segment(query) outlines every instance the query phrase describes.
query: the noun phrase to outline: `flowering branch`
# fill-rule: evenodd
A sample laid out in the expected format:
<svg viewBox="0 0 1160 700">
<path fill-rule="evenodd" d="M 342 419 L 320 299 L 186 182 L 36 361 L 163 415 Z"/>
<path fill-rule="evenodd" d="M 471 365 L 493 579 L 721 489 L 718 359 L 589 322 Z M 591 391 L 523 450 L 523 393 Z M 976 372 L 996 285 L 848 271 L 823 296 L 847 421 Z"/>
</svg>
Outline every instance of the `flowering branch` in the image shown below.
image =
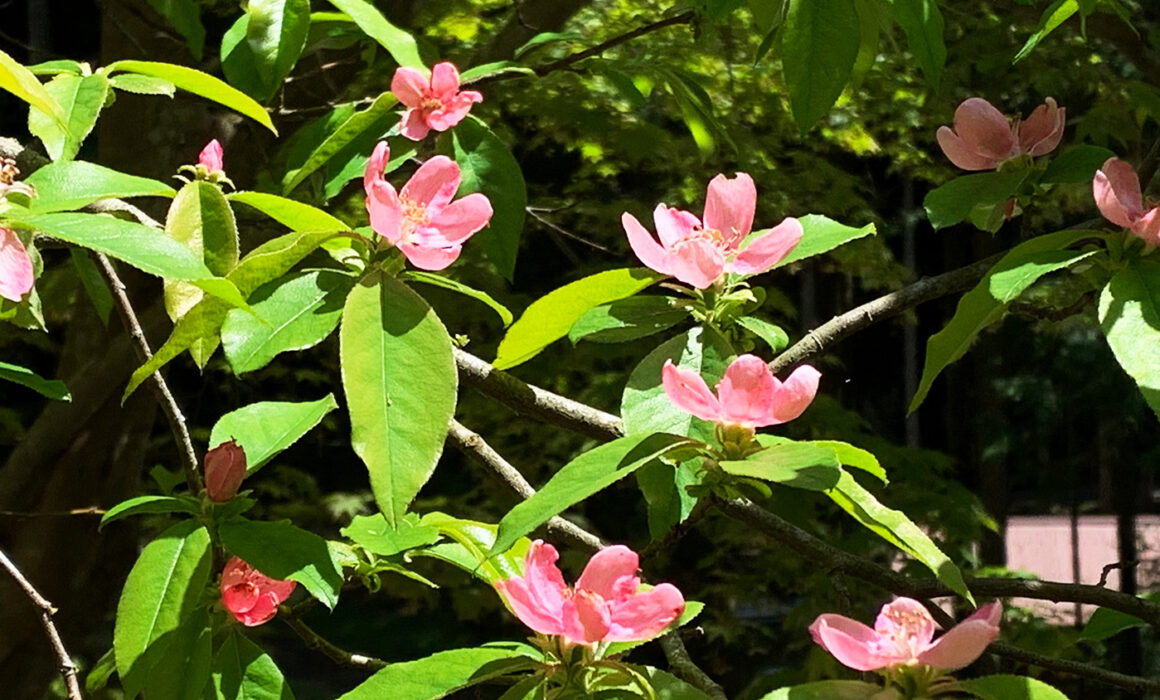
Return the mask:
<svg viewBox="0 0 1160 700">
<path fill-rule="evenodd" d="M 1 549 L 0 552 L 0 564 L 4 567 L 41 613 L 41 623 L 59 662 L 59 669 L 67 689 L 69 700 L 82 700 L 77 675 L 77 668 L 64 646 L 53 620 L 56 608 L 37 591 Z"/>
</svg>

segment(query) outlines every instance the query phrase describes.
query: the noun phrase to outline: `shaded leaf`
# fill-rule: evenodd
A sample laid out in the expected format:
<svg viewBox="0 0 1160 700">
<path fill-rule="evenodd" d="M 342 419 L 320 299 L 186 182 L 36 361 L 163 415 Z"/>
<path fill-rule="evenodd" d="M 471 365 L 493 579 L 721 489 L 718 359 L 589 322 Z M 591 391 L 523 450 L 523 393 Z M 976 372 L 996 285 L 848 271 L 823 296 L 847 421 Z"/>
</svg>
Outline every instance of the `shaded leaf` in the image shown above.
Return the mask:
<svg viewBox="0 0 1160 700">
<path fill-rule="evenodd" d="M 212 428 L 209 443 L 211 449 L 232 439 L 242 447 L 246 455 L 247 475 L 254 473 L 276 455 L 289 447 L 320 423 L 327 414 L 339 406 L 331 393 L 321 399 L 310 402 L 287 402 L 269 401 L 253 403 L 226 414 L 219 419 Z"/>
<path fill-rule="evenodd" d="M 332 610 L 337 602 L 343 579 L 341 568 L 326 540 L 313 533 L 296 527 L 286 522 L 265 522 L 235 518 L 220 523 L 220 537 L 227 550 L 245 561 L 265 575 L 278 580 L 291 580 L 299 582 L 315 598 Z"/>
</svg>

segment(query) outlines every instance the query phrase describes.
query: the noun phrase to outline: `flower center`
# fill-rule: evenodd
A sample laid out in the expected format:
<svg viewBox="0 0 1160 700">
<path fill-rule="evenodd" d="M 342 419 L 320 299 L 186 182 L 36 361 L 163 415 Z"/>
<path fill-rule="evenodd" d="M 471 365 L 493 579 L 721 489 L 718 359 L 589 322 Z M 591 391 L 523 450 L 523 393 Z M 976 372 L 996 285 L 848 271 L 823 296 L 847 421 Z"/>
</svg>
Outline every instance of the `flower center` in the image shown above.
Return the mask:
<svg viewBox="0 0 1160 700">
<path fill-rule="evenodd" d="M 402 223 L 402 240 L 409 241 L 414 231 L 421 226 L 426 226 L 430 224 L 430 218 L 425 205 L 414 201 L 405 196 L 400 193 L 399 198 L 402 209 L 404 219 Z"/>
<path fill-rule="evenodd" d="M 443 107 L 443 103 L 439 98 L 432 96 L 424 98 L 420 105 L 422 111 L 428 112 L 444 108 Z"/>
</svg>

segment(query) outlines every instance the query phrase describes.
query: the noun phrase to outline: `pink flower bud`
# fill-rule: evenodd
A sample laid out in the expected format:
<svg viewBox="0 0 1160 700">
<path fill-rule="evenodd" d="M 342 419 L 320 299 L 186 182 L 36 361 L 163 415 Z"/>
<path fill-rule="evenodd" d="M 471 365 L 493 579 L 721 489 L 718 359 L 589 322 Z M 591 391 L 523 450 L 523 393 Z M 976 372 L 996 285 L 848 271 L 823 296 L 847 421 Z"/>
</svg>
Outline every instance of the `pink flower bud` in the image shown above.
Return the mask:
<svg viewBox="0 0 1160 700">
<path fill-rule="evenodd" d="M 199 165 L 203 166 L 208 173 L 220 172 L 224 170 L 223 149 L 218 140 L 214 139 L 205 146 L 199 155 Z"/>
<path fill-rule="evenodd" d="M 247 465 L 245 451 L 234 440 L 230 440 L 208 451 L 204 459 L 204 469 L 207 494 L 212 502 L 219 503 L 226 502 L 235 496 L 246 474 Z"/>
<path fill-rule="evenodd" d="M 287 599 L 296 587 L 296 582 L 274 580 L 261 573 L 240 558 L 235 556 L 224 566 L 220 586 L 223 606 L 240 622 L 247 627 L 257 626 L 271 620 L 276 613 L 278 605 Z"/>
</svg>

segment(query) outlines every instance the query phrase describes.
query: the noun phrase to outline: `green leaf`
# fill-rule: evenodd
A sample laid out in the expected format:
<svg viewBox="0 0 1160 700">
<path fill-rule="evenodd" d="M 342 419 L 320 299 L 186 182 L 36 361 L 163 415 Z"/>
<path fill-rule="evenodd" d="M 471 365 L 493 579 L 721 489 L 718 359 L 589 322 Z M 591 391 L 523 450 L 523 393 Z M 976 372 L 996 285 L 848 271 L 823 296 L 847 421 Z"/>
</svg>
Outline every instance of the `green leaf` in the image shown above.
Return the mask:
<svg viewBox="0 0 1160 700">
<path fill-rule="evenodd" d="M 789 336 L 781 327 L 759 318 L 751 316 L 743 316 L 736 319 L 737 324 L 751 332 L 766 343 L 773 352 L 777 353 L 785 349 L 789 343 Z"/>
<path fill-rule="evenodd" d="M 513 57 L 519 59 L 535 48 L 558 42 L 566 42 L 581 41 L 585 39 L 585 35 L 572 31 L 566 32 L 540 32 L 527 41 L 513 52 Z"/>
<path fill-rule="evenodd" d="M 156 95 L 173 97 L 176 91 L 176 86 L 169 81 L 149 76 L 129 73 L 123 73 L 110 78 L 111 87 L 127 92 L 144 95 Z"/>
<path fill-rule="evenodd" d="M 190 281 L 199 288 L 236 306 L 245 306 L 245 299 L 237 288 L 228 280 L 215 276 L 195 254 L 183 245 L 148 226 L 103 215 L 78 213 L 50 213 L 11 217 L 10 222 L 21 226 L 38 230 L 59 239 L 112 256 L 150 274 L 167 278 Z"/>
<path fill-rule="evenodd" d="M 187 497 L 181 497 L 157 495 L 147 495 L 131 498 L 119 503 L 105 512 L 100 521 L 98 531 L 110 523 L 131 516 L 147 514 L 184 513 L 195 515 L 200 514 L 200 508 L 198 503 Z"/>
<path fill-rule="evenodd" d="M 721 462 L 720 466 L 725 472 L 739 476 L 750 477 L 807 490 L 824 491 L 837 485 L 841 474 L 840 462 L 834 450 L 814 444 L 793 442 L 788 442 L 763 449 L 742 460 Z"/>
<path fill-rule="evenodd" d="M 889 483 L 885 470 L 873 454 L 865 450 L 841 441 L 831 440 L 817 440 L 815 441 L 807 441 L 800 444 L 809 444 L 833 450 L 842 465 L 857 468 L 875 477 L 885 485 Z"/>
<path fill-rule="evenodd" d="M 1115 273 L 1100 294 L 1099 315 L 1100 325 L 1119 364 L 1136 383 L 1149 406 L 1160 418 L 1160 264 L 1136 259 L 1132 265 Z"/>
<path fill-rule="evenodd" d="M 967 219 L 975 208 L 997 205 L 1006 201 L 1017 192 L 1029 173 L 1025 170 L 1014 170 L 1003 172 L 988 172 L 971 174 L 957 177 L 928 193 L 924 199 L 924 208 L 933 227 L 937 230 L 959 223 Z"/>
<path fill-rule="evenodd" d="M 1078 0 L 1057 0 L 1045 9 L 1041 16 L 1036 29 L 1028 38 L 1023 46 L 1013 59 L 1012 63 L 1017 63 L 1031 53 L 1044 38 L 1079 10 Z"/>
<path fill-rule="evenodd" d="M 509 326 L 514 320 L 510 310 L 485 292 L 472 288 L 457 281 L 437 274 L 416 270 L 408 270 L 399 275 L 401 279 L 409 280 L 436 286 L 456 292 L 480 301 L 496 312 L 505 327 Z"/>
<path fill-rule="evenodd" d="M 203 608 L 195 611 L 174 633 L 172 643 L 168 645 L 166 653 L 150 671 L 144 685 L 143 696 L 149 700 L 157 699 L 174 700 L 202 700 L 209 684 L 212 659 L 212 632 L 208 610 Z"/>
<path fill-rule="evenodd" d="M 527 537 L 519 538 L 506 552 L 489 556 L 496 539 L 497 525 L 456 518 L 437 511 L 422 516 L 421 524 L 436 527 L 440 533 L 454 541 L 419 550 L 415 554 L 435 558 L 452 564 L 490 585 L 494 585 L 497 581 L 522 575 L 524 559 L 531 543 Z"/>
<path fill-rule="evenodd" d="M 236 631 L 231 631 L 213 659 L 212 676 L 213 695 L 209 696 L 217 700 L 295 700 L 291 690 L 273 659 L 259 647 Z"/>
<path fill-rule="evenodd" d="M 107 685 L 109 678 L 116 672 L 116 663 L 113 649 L 110 647 L 93 665 L 87 672 L 84 684 L 86 693 L 93 695 L 104 689 Z"/>
<path fill-rule="evenodd" d="M 232 439 L 237 441 L 246 454 L 247 466 L 247 475 L 254 473 L 276 455 L 289 447 L 320 423 L 327 414 L 339 406 L 331 393 L 321 399 L 310 402 L 284 402 L 270 401 L 253 403 L 226 414 L 219 419 L 212 428 L 209 443 L 210 449 Z"/>
<path fill-rule="evenodd" d="M 166 656 L 179 628 L 199 607 L 209 579 L 211 560 L 209 532 L 196 521 L 186 520 L 171 527 L 145 547 L 127 578 L 118 604 L 114 634 L 114 648 L 118 674 L 128 696 L 133 697 L 144 685 L 152 668 Z"/>
<path fill-rule="evenodd" d="M 72 398 L 66 385 L 62 381 L 44 379 L 31 370 L 23 367 L 0 361 L 0 379 L 23 385 L 50 399 L 71 402 Z"/>
<path fill-rule="evenodd" d="M 274 280 L 259 288 L 250 299 L 251 311 L 230 310 L 221 328 L 221 338 L 226 356 L 234 372 L 238 375 L 262 368 L 281 352 L 302 350 L 317 345 L 337 327 L 347 295 L 357 282 L 357 278 L 347 273 L 331 270 L 308 270 Z"/>
<path fill-rule="evenodd" d="M 521 169 L 507 145 L 479 120 L 470 116 L 439 139 L 439 150 L 452 156 L 460 168 L 462 179 L 457 196 L 480 192 L 487 196 L 493 208 L 493 214 L 488 227 L 473 236 L 489 259 L 495 264 L 501 274 L 510 281 L 513 274 L 526 212 L 527 199 L 526 186 Z"/>
<path fill-rule="evenodd" d="M 241 558 L 265 575 L 275 579 L 297 581 L 315 598 L 332 610 L 337 601 L 343 580 L 341 567 L 327 543 L 322 537 L 284 522 L 250 521 L 239 517 L 220 523 L 220 536 L 223 544 L 229 552 Z"/>
<path fill-rule="evenodd" d="M 944 368 L 961 357 L 982 330 L 1001 319 L 1009 303 L 1038 279 L 1049 272 L 1061 269 L 1091 254 L 1064 248 L 1094 234 L 1084 231 L 1062 231 L 1030 239 L 1011 249 L 984 277 L 975 287 L 960 299 L 954 315 L 943 329 L 929 338 L 922 376 L 917 390 L 908 410 L 913 412 L 924 400 L 934 380 Z"/>
<path fill-rule="evenodd" d="M 193 57 L 201 62 L 203 54 L 206 32 L 200 17 L 200 9 L 196 0 L 148 0 L 150 6 L 167 20 L 170 25 L 184 38 Z"/>
<path fill-rule="evenodd" d="M 622 437 L 587 451 L 565 465 L 535 494 L 517 505 L 500 520 L 496 541 L 490 552 L 499 553 L 512 546 L 518 538 L 526 535 L 554 516 L 677 448 L 695 444 L 690 440 L 680 436 L 661 434 Z"/>
<path fill-rule="evenodd" d="M 108 285 L 93 259 L 87 252 L 79 248 L 69 248 L 70 259 L 86 293 L 102 323 L 107 327 L 109 317 L 114 304 L 113 297 Z"/>
<path fill-rule="evenodd" d="M 521 648 L 490 646 L 481 648 L 469 648 L 444 651 L 414 661 L 394 663 L 380 670 L 367 680 L 339 698 L 339 700 L 436 700 L 447 696 L 457 690 L 487 681 L 508 674 L 528 670 L 534 663 Z"/>
<path fill-rule="evenodd" d="M 991 675 L 952 683 L 951 689 L 970 694 L 981 700 L 1068 700 L 1067 696 L 1053 687 L 1039 680 L 1027 677 L 1011 675 Z"/>
<path fill-rule="evenodd" d="M 392 556 L 415 548 L 433 544 L 441 538 L 440 529 L 430 524 L 420 523 L 418 517 L 413 514 L 408 514 L 398 522 L 398 528 L 392 528 L 381 513 L 368 516 L 355 516 L 347 527 L 340 530 L 341 534 L 372 553 L 384 556 Z"/>
<path fill-rule="evenodd" d="M 259 102 L 268 103 L 281 86 L 281 82 L 268 79 L 259 71 L 258 64 L 259 60 L 247 40 L 247 36 L 251 17 L 250 13 L 245 13 L 238 17 L 222 37 L 220 48 L 220 55 L 222 70 L 228 82 Z"/>
<path fill-rule="evenodd" d="M 785 258 L 775 265 L 774 269 L 785 266 L 791 263 L 825 253 L 850 241 L 877 233 L 876 227 L 873 223 L 860 227 L 850 227 L 820 215 L 809 214 L 798 218 L 803 228 L 803 236 L 798 244 Z"/>
<path fill-rule="evenodd" d="M 29 104 L 32 108 L 37 109 L 52 117 L 62 128 L 66 126 L 68 121 L 64 112 L 54 98 L 31 72 L 5 52 L 0 51 L 0 89 L 7 91 Z"/>
<path fill-rule="evenodd" d="M 581 339 L 602 343 L 613 343 L 626 342 L 651 335 L 671 327 L 689 317 L 688 310 L 678 305 L 680 301 L 671 297 L 650 295 L 631 297 L 600 305 L 586 312 L 572 326 L 568 333 L 569 338 L 574 344 Z"/>
<path fill-rule="evenodd" d="M 1100 607 L 1096 609 L 1080 633 L 1079 638 L 1090 641 L 1103 641 L 1126 629 L 1148 625 L 1147 623 L 1139 618 L 1113 609 Z"/>
<path fill-rule="evenodd" d="M 60 59 L 47 61 L 28 66 L 26 70 L 35 75 L 54 75 L 62 73 L 70 73 L 76 75 L 82 75 L 86 69 L 80 62 L 68 59 Z"/>
<path fill-rule="evenodd" d="M 377 97 L 367 109 L 355 113 L 347 118 L 314 149 L 299 167 L 287 171 L 283 180 L 282 194 L 288 194 L 304 181 L 311 174 L 327 163 L 348 145 L 361 137 L 369 136 L 372 140 L 379 138 L 384 134 L 383 121 L 398 102 L 392 93 L 384 92 Z"/>
<path fill-rule="evenodd" d="M 248 22 L 246 32 L 246 42 L 255 57 L 257 70 L 269 84 L 279 85 L 289 75 L 303 50 L 310 28 L 310 0 L 250 0 L 247 6 Z"/>
<path fill-rule="evenodd" d="M 1115 153 L 1105 148 L 1088 145 L 1080 145 L 1068 148 L 1051 160 L 1040 179 L 1040 183 L 1090 183 L 1096 171 L 1110 158 L 1114 157 Z"/>
<path fill-rule="evenodd" d="M 30 210 L 35 213 L 45 213 L 82 208 L 95 201 L 106 198 L 118 198 L 123 199 L 145 196 L 157 196 L 172 197 L 176 194 L 173 188 L 159 181 L 127 174 L 85 161 L 53 162 L 38 169 L 25 181 L 36 188 L 38 196 L 31 201 Z"/>
<path fill-rule="evenodd" d="M 842 471 L 837 485 L 825 493 L 839 506 L 872 532 L 910 555 L 929 568 L 947 586 L 970 602 L 975 602 L 964 581 L 960 570 L 917 525 L 902 512 L 885 506 L 855 480 L 849 473 Z"/>
<path fill-rule="evenodd" d="M 255 209 L 294 231 L 349 231 L 350 227 L 341 220 L 318 208 L 302 202 L 272 194 L 249 191 L 237 191 L 226 196 L 232 202 L 239 202 Z"/>
<path fill-rule="evenodd" d="M 77 155 L 81 144 L 95 126 L 99 114 L 104 105 L 110 89 L 109 80 L 102 74 L 80 76 L 64 73 L 53 78 L 44 88 L 56 101 L 64 113 L 65 121 L 62 125 L 51 115 L 33 107 L 28 113 L 28 130 L 41 140 L 48 154 L 54 161 L 71 160 Z"/>
<path fill-rule="evenodd" d="M 841 94 L 852 71 L 860 42 L 860 22 L 853 0 L 790 0 L 783 37 L 782 63 L 794 119 L 801 131 L 805 132 L 826 114 Z"/>
<path fill-rule="evenodd" d="M 946 48 L 943 37 L 944 23 L 941 13 L 935 0 L 889 0 L 894 19 L 904 31 L 910 51 L 924 74 L 929 85 L 936 90 L 939 86 L 946 59 Z"/>
<path fill-rule="evenodd" d="M 858 681 L 831 680 L 810 683 L 779 689 L 764 696 L 761 700 L 881 700 L 895 700 L 884 694 L 882 686 L 875 684 Z"/>
<path fill-rule="evenodd" d="M 380 509 L 393 526 L 398 523 L 408 506 L 432 474 L 441 453 L 448 426 L 456 405 L 457 373 L 450 339 L 441 321 L 421 297 L 395 279 L 376 271 L 364 278 L 348 296 L 340 329 L 340 351 L 343 383 L 352 425 L 352 447 L 370 471 L 371 488 Z"/>
<path fill-rule="evenodd" d="M 606 271 L 578 280 L 553 291 L 532 303 L 509 329 L 499 345 L 494 366 L 498 369 L 508 369 L 529 360 L 554 341 L 566 336 L 574 323 L 589 310 L 599 305 L 629 297 L 666 277 L 646 268 L 625 268 Z"/>
<path fill-rule="evenodd" d="M 175 197 L 167 213 L 165 224 L 165 233 L 204 260 L 206 267 L 217 276 L 224 277 L 237 266 L 239 255 L 238 230 L 233 212 L 219 186 L 199 179 L 185 184 Z M 205 294 L 195 286 L 177 280 L 166 280 L 163 286 L 166 310 L 172 320 L 176 320 L 198 304 Z M 194 356 L 199 366 L 203 366 L 209 355 L 199 356 L 196 346 Z"/>
<path fill-rule="evenodd" d="M 117 71 L 123 71 L 145 75 L 169 81 L 179 88 L 228 107 L 258 122 L 277 135 L 277 131 L 264 108 L 251 98 L 217 78 L 194 69 L 169 63 L 134 60 L 120 60 L 109 65 L 104 69 L 107 74 Z"/>
<path fill-rule="evenodd" d="M 390 23 L 375 6 L 366 0 L 330 0 L 331 4 L 346 14 L 371 38 L 384 47 L 399 66 L 407 66 L 426 71 L 426 67 L 419 54 L 418 46 L 411 35 Z"/>
<path fill-rule="evenodd" d="M 460 77 L 462 86 L 466 86 L 483 78 L 507 74 L 519 74 L 536 77 L 535 71 L 527 66 L 515 61 L 503 60 L 475 66 L 461 73 Z"/>
</svg>

